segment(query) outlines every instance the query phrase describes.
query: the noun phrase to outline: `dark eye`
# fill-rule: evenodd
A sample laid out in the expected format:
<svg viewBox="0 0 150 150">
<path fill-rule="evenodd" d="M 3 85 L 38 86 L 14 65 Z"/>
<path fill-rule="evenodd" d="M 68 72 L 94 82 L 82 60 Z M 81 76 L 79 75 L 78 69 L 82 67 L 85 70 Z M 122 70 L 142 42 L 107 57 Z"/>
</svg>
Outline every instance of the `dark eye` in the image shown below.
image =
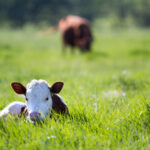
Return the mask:
<svg viewBox="0 0 150 150">
<path fill-rule="evenodd" d="M 48 97 L 44 100 L 47 101 L 48 101 L 49 98 Z"/>
<path fill-rule="evenodd" d="M 26 98 L 26 101 L 28 101 L 28 98 Z"/>
</svg>

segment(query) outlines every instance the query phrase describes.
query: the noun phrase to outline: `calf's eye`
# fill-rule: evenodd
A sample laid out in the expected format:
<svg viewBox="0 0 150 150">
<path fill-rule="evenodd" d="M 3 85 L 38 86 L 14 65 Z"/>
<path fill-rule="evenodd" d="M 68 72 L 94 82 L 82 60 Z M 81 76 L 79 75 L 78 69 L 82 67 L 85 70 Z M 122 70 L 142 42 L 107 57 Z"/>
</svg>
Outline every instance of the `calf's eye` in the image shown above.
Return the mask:
<svg viewBox="0 0 150 150">
<path fill-rule="evenodd" d="M 48 97 L 44 100 L 47 101 L 48 101 Z"/>
</svg>

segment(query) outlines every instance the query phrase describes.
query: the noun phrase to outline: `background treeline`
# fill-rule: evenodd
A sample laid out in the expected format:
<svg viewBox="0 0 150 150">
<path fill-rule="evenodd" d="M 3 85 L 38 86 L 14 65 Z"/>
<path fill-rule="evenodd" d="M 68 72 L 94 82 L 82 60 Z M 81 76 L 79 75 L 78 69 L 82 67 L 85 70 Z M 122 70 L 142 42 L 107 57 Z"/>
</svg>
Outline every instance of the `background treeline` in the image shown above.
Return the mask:
<svg viewBox="0 0 150 150">
<path fill-rule="evenodd" d="M 120 22 L 124 22 L 128 19 L 126 18 L 131 18 L 135 24 L 142 26 L 150 26 L 150 0 L 0 0 L 0 22 L 1 24 L 5 23 L 9 23 L 16 26 L 21 26 L 27 23 L 31 23 L 36 24 L 41 23 L 52 24 L 56 24 L 59 19 L 69 14 L 79 15 L 87 18 L 92 21 L 97 18 L 110 18 L 114 16 L 117 17 Z"/>
</svg>

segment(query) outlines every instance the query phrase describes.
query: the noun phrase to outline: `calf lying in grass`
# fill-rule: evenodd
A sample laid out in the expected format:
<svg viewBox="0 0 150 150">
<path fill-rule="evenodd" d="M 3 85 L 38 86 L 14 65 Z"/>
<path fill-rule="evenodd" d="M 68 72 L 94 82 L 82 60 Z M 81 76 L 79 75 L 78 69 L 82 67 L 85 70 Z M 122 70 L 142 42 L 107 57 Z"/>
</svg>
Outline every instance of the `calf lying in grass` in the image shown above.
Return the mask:
<svg viewBox="0 0 150 150">
<path fill-rule="evenodd" d="M 56 82 L 50 87 L 48 83 L 46 81 L 42 80 L 32 80 L 31 82 L 27 84 L 27 87 L 23 86 L 22 84 L 17 82 L 13 82 L 11 85 L 13 89 L 17 94 L 21 94 L 25 96 L 26 102 L 27 103 L 17 102 L 13 102 L 10 104 L 0 112 L 0 116 L 6 117 L 9 114 L 13 116 L 19 116 L 24 115 L 28 117 L 33 121 L 38 121 L 42 120 L 47 116 L 51 116 L 51 112 L 53 109 L 56 113 L 63 114 L 67 114 L 69 113 L 68 108 L 66 104 L 63 100 L 58 94 L 62 89 L 63 87 L 63 82 Z"/>
</svg>

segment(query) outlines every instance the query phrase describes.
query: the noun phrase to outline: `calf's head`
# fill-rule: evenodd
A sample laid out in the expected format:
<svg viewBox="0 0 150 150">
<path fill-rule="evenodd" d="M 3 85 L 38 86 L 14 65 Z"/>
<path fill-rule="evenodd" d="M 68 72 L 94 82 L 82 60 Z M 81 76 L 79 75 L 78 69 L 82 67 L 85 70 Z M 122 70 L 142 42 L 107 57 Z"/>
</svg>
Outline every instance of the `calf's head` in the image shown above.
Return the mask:
<svg viewBox="0 0 150 150">
<path fill-rule="evenodd" d="M 22 84 L 17 82 L 13 82 L 11 85 L 14 90 L 17 94 L 21 94 L 25 95 L 26 103 L 28 110 L 29 118 L 33 121 L 37 121 L 42 120 L 46 117 L 44 116 L 50 115 L 52 107 L 52 95 L 55 93 L 59 93 L 63 87 L 63 82 L 56 82 L 50 87 L 48 83 L 46 81 L 42 80 L 32 80 L 31 82 L 27 84 L 27 87 L 23 86 Z"/>
</svg>

